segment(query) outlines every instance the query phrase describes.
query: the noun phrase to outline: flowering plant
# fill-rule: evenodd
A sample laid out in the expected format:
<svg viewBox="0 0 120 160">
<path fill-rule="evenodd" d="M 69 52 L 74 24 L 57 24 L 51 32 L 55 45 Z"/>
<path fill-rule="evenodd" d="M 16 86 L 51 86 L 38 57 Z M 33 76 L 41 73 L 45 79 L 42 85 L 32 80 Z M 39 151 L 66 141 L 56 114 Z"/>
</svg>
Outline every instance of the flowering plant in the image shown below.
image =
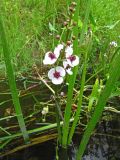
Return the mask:
<svg viewBox="0 0 120 160">
<path fill-rule="evenodd" d="M 46 53 L 44 58 L 43 63 L 45 65 L 54 65 L 52 64 L 56 65 L 48 71 L 48 77 L 52 82 L 53 84 L 57 85 L 63 83 L 65 75 L 67 74 L 71 75 L 73 74 L 72 69 L 72 68 L 78 65 L 79 63 L 79 58 L 78 56 L 73 54 L 73 46 L 71 45 L 66 45 L 66 46 L 63 44 L 59 44 L 54 50 L 54 52 L 49 51 L 49 52 Z M 59 63 L 61 64 L 62 61 L 62 66 L 58 66 Z M 57 61 L 58 63 L 56 63 Z"/>
</svg>

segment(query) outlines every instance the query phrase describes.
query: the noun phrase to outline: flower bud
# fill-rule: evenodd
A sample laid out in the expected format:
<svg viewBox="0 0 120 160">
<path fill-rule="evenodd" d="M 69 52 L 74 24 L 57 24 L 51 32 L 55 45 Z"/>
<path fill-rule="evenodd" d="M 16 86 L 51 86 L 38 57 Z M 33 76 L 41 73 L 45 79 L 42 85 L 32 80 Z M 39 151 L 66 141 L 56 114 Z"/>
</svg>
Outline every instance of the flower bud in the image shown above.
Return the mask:
<svg viewBox="0 0 120 160">
<path fill-rule="evenodd" d="M 70 46 L 71 45 L 71 41 L 67 41 L 67 45 Z"/>
<path fill-rule="evenodd" d="M 72 2 L 71 4 L 74 8 L 77 4 L 76 2 Z"/>
<path fill-rule="evenodd" d="M 54 95 L 51 95 L 50 98 L 51 100 L 55 100 L 55 99 Z"/>
<path fill-rule="evenodd" d="M 70 22 L 70 19 L 65 20 L 68 22 Z"/>
<path fill-rule="evenodd" d="M 77 38 L 74 36 L 72 36 L 72 40 L 75 40 Z"/>
<path fill-rule="evenodd" d="M 69 10 L 73 13 L 74 12 L 74 8 L 73 7 L 69 7 Z"/>
<path fill-rule="evenodd" d="M 60 35 L 56 35 L 56 39 L 60 40 L 58 39 L 60 39 Z"/>
<path fill-rule="evenodd" d="M 64 24 L 64 26 L 67 26 L 68 24 L 69 23 L 65 21 Z"/>
<path fill-rule="evenodd" d="M 60 93 L 61 96 L 65 96 L 65 93 L 63 92 Z"/>
</svg>

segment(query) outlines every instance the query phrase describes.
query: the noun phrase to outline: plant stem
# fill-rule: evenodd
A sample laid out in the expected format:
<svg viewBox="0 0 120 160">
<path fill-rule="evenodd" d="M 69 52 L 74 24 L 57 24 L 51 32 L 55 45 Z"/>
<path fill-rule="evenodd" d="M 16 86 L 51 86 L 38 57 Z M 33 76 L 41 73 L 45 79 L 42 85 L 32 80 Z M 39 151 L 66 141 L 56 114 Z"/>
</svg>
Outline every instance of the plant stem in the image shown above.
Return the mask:
<svg viewBox="0 0 120 160">
<path fill-rule="evenodd" d="M 71 113 L 71 109 L 72 103 L 73 92 L 75 81 L 77 75 L 78 69 L 79 66 L 76 66 L 73 71 L 73 75 L 71 77 L 70 75 L 69 82 L 68 92 L 67 99 L 67 103 L 65 111 L 64 122 L 63 130 L 62 145 L 65 147 L 67 147 L 68 143 L 68 139 L 69 125 L 69 121 Z M 79 13 L 80 1 L 78 0 L 76 0 L 77 4 L 76 10 L 73 20 L 78 23 L 77 24 L 75 28 L 73 30 L 73 35 L 75 35 L 76 39 L 73 44 L 73 46 L 75 54 L 77 54 L 80 58 L 81 52 L 80 54 L 80 50 L 78 50 L 78 25 Z M 80 46 L 82 43 L 84 38 L 84 34 L 86 29 L 89 17 L 91 6 L 91 0 L 88 0 L 86 9 L 85 13 L 85 17 L 84 22 L 81 33 L 80 42 Z"/>
<path fill-rule="evenodd" d="M 57 126 L 58 134 L 58 138 L 59 144 L 61 144 L 62 138 L 62 132 L 60 122 L 60 117 L 63 119 L 60 108 L 58 101 L 58 99 L 59 98 L 55 97 L 55 101 L 56 107 L 55 105 L 56 117 Z"/>
<path fill-rule="evenodd" d="M 6 71 L 8 76 L 9 84 L 12 95 L 13 102 L 14 106 L 16 112 L 19 125 L 20 128 L 24 139 L 26 143 L 29 142 L 29 136 L 26 129 L 25 123 L 24 121 L 22 112 L 18 96 L 18 94 L 16 86 L 15 78 L 14 74 L 14 70 L 13 70 L 11 61 L 10 57 L 10 53 L 7 42 L 5 33 L 2 21 L 2 19 L 0 19 L 0 33 L 3 49 L 5 63 L 6 67 Z"/>
<path fill-rule="evenodd" d="M 81 84 L 81 88 L 79 94 L 79 100 L 77 105 L 77 109 L 74 119 L 72 126 L 70 130 L 69 136 L 68 139 L 68 144 L 70 144 L 75 130 L 77 123 L 79 119 L 80 111 L 81 111 L 82 99 L 84 90 L 85 80 L 86 75 L 87 61 L 87 56 L 88 50 L 85 54 L 84 64 L 82 77 Z"/>
</svg>

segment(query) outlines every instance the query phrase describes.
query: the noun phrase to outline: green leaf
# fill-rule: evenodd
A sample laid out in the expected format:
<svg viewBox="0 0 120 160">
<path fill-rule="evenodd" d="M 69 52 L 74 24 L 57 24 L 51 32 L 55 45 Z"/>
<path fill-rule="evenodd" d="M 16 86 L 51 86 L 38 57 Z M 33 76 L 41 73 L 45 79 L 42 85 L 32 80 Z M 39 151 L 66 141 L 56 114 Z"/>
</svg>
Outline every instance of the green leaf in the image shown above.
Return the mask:
<svg viewBox="0 0 120 160">
<path fill-rule="evenodd" d="M 3 50 L 4 58 L 5 62 L 6 70 L 8 76 L 9 84 L 12 96 L 12 98 L 13 102 L 17 117 L 20 129 L 21 129 L 22 134 L 25 141 L 26 142 L 30 141 L 29 140 L 29 136 L 27 132 L 23 116 L 19 100 L 18 95 L 18 91 L 17 91 L 15 79 L 13 67 L 11 61 L 10 52 L 8 46 L 6 37 L 2 21 L 0 18 L 0 34 Z"/>
<path fill-rule="evenodd" d="M 78 22 L 78 26 L 81 30 L 83 26 L 83 25 L 82 21 L 79 19 Z"/>
<path fill-rule="evenodd" d="M 111 30 L 115 28 L 117 24 L 118 25 L 120 21 L 119 19 L 118 21 L 113 24 L 105 26 L 103 27 L 110 29 Z"/>
<path fill-rule="evenodd" d="M 100 88 L 99 81 L 97 78 L 93 87 L 92 92 L 89 98 L 88 111 L 90 111 L 92 107 L 94 102 L 97 102 L 98 99 L 100 94 L 99 90 Z"/>
<path fill-rule="evenodd" d="M 110 98 L 114 97 L 115 96 L 120 96 L 120 88 L 115 89 L 117 90 L 112 91 L 111 96 L 110 94 Z"/>
</svg>

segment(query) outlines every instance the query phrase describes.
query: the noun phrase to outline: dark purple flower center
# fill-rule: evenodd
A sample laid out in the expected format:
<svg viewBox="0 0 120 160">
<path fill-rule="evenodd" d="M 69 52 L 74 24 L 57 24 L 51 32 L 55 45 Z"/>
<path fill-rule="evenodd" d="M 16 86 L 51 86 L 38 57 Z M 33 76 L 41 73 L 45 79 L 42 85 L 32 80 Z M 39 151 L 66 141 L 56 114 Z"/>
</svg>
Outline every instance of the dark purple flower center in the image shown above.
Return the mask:
<svg viewBox="0 0 120 160">
<path fill-rule="evenodd" d="M 67 64 L 66 69 L 70 69 L 71 68 L 69 64 Z"/>
<path fill-rule="evenodd" d="M 76 57 L 73 55 L 69 56 L 68 59 L 72 62 L 76 60 Z"/>
<path fill-rule="evenodd" d="M 60 73 L 60 72 L 55 71 L 53 75 L 54 75 L 54 77 L 58 79 L 60 76 L 61 78 Z"/>
<path fill-rule="evenodd" d="M 54 53 L 50 52 L 49 55 L 49 57 L 52 59 L 50 60 L 56 59 L 56 57 Z"/>
</svg>

